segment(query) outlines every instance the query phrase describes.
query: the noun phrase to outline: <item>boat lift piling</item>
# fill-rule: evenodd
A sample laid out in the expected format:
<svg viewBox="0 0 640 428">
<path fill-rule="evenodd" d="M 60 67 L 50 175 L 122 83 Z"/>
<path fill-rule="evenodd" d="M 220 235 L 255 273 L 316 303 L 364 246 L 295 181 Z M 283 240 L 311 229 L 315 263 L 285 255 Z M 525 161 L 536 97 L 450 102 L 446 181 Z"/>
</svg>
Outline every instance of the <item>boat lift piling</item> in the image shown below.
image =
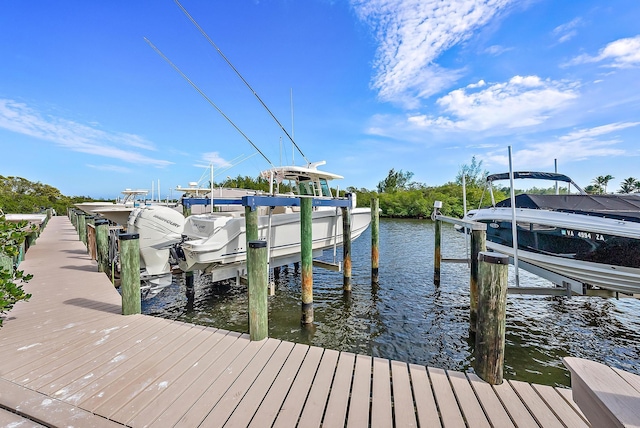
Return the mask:
<svg viewBox="0 0 640 428">
<path fill-rule="evenodd" d="M 350 293 L 352 289 L 351 284 L 352 271 L 351 254 L 351 215 L 349 207 L 342 207 L 343 241 L 343 291 L 346 293 Z"/>
<path fill-rule="evenodd" d="M 140 275 L 139 234 L 124 234 L 119 234 L 120 257 L 121 263 L 121 283 L 122 305 L 122 315 L 141 314 Z"/>
<path fill-rule="evenodd" d="M 379 198 L 371 198 L 371 248 L 371 283 L 375 285 L 379 283 Z"/>
</svg>

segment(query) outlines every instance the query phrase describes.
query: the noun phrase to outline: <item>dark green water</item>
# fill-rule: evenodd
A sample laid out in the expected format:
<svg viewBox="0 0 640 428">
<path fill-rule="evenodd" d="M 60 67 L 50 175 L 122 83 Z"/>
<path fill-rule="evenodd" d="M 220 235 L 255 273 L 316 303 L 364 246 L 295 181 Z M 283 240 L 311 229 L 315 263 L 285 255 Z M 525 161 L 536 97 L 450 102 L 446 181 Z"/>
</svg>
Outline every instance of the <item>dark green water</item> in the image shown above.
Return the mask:
<svg viewBox="0 0 640 428">
<path fill-rule="evenodd" d="M 442 264 L 441 287 L 433 286 L 433 223 L 428 221 L 382 219 L 380 223 L 380 283 L 377 288 L 370 285 L 370 233 L 366 231 L 352 246 L 352 294 L 346 298 L 342 291 L 342 274 L 314 268 L 314 328 L 302 328 L 300 324 L 300 280 L 291 267 L 281 275 L 275 296 L 269 298 L 269 335 L 279 339 L 459 371 L 470 370 L 473 360 L 473 344 L 469 337 L 469 270 L 465 264 Z M 554 297 L 509 295 L 507 305 L 505 378 L 552 385 L 571 385 L 569 376 L 560 359 L 565 356 L 583 357 L 640 374 L 640 301 L 628 298 L 619 300 L 596 297 Z M 143 313 L 241 332 L 248 332 L 246 287 L 212 284 L 203 276 L 196 278 L 196 293 L 193 308 L 188 307 L 182 278 L 176 278 L 173 285 L 151 299 L 143 301 Z M 465 252 L 464 237 L 448 225 L 443 225 L 443 257 L 460 258 Z M 548 285 L 545 281 L 521 271 L 521 286 Z M 332 252 L 326 251 L 325 260 L 332 260 Z"/>
</svg>

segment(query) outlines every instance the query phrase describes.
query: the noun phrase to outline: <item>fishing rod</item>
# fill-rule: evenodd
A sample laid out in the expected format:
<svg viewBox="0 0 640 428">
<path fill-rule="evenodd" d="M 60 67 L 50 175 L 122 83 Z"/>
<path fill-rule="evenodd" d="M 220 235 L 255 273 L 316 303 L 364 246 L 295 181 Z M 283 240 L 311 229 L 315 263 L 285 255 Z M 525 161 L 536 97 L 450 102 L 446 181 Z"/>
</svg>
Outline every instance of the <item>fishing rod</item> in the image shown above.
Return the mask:
<svg viewBox="0 0 640 428">
<path fill-rule="evenodd" d="M 170 65 L 196 90 L 199 94 L 223 116 L 254 148 L 257 152 L 261 154 L 271 167 L 275 167 L 272 163 L 266 156 L 251 140 L 212 100 L 190 79 L 167 57 L 149 40 L 144 36 L 144 40 Z"/>
<path fill-rule="evenodd" d="M 296 143 L 293 138 L 267 106 L 256 92 L 233 65 L 230 61 L 196 21 L 181 4 L 178 0 L 174 0 L 177 5 L 200 32 L 215 49 L 253 94 L 271 116 L 290 140 L 309 165 L 310 163 L 300 148 Z"/>
</svg>

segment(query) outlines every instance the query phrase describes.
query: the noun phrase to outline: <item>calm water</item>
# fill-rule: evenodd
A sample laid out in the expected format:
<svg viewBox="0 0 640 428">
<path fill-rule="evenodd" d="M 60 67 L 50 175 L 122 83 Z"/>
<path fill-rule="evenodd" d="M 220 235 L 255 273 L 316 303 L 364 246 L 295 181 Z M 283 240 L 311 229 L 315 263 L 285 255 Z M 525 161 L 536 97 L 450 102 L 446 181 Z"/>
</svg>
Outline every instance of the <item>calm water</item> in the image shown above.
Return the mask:
<svg viewBox="0 0 640 428">
<path fill-rule="evenodd" d="M 469 371 L 473 362 L 473 344 L 469 337 L 469 270 L 465 264 L 443 263 L 440 288 L 433 285 L 433 259 L 434 237 L 433 222 L 427 221 L 382 219 L 380 223 L 380 285 L 374 288 L 370 283 L 370 230 L 352 244 L 352 292 L 350 297 L 342 296 L 342 273 L 314 268 L 314 308 L 315 322 L 313 328 L 303 328 L 300 324 L 300 277 L 294 273 L 292 266 L 281 274 L 275 296 L 269 297 L 269 335 L 279 339 L 459 371 Z M 560 359 L 565 356 L 584 357 L 640 374 L 640 300 L 627 298 L 618 300 L 595 297 L 574 297 L 570 299 L 557 297 L 509 295 L 507 306 L 505 378 L 552 385 L 570 385 L 569 375 Z M 247 311 L 247 289 L 243 286 L 211 284 L 205 276 L 196 277 L 196 293 L 193 308 L 188 307 L 183 279 L 177 276 L 172 285 L 153 298 L 143 302 L 143 313 L 241 332 L 248 332 Z M 464 236 L 443 224 L 443 257 L 461 258 L 465 251 Z M 546 281 L 521 271 L 520 285 L 548 285 Z M 333 260 L 332 251 L 326 251 L 324 260 Z M 509 279 L 513 284 L 513 270 Z"/>
</svg>

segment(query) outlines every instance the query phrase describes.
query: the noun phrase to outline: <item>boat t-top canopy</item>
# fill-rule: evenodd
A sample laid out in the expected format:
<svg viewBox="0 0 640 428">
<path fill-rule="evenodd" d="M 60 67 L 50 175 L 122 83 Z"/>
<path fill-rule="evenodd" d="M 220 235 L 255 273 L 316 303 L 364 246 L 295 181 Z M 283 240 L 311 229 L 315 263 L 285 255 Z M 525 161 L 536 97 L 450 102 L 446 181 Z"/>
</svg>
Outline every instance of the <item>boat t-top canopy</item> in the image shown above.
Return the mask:
<svg viewBox="0 0 640 428">
<path fill-rule="evenodd" d="M 276 181 L 280 183 L 285 180 L 292 180 L 299 181 L 324 179 L 329 180 L 338 179 L 342 179 L 345 177 L 335 174 L 318 170 L 317 167 L 326 163 L 325 161 L 310 163 L 306 167 L 300 166 L 287 166 L 275 167 L 261 172 L 261 176 L 265 178 L 273 177 Z"/>
<path fill-rule="evenodd" d="M 524 171 L 513 171 L 513 179 L 534 179 L 566 182 L 572 184 L 582 195 L 587 193 L 569 177 L 563 174 L 556 173 Z M 494 181 L 510 179 L 510 173 L 499 173 L 487 176 L 486 182 L 490 184 Z"/>
</svg>

